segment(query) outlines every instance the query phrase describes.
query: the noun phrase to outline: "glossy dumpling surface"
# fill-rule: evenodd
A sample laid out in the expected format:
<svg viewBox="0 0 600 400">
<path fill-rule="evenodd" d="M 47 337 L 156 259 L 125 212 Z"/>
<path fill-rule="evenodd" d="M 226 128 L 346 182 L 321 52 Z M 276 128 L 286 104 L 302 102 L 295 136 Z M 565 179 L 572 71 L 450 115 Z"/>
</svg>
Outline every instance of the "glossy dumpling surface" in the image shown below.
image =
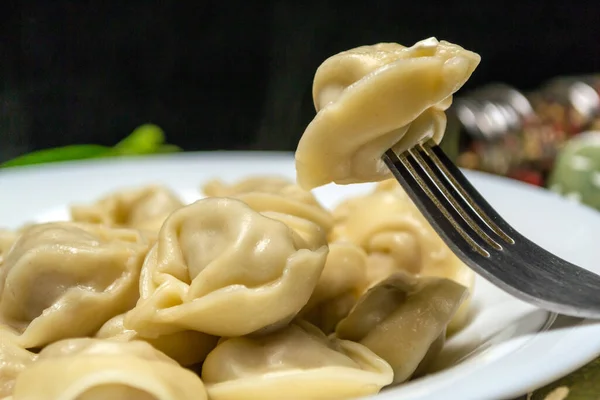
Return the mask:
<svg viewBox="0 0 600 400">
<path fill-rule="evenodd" d="M 302 311 L 302 318 L 314 324 L 327 334 L 332 332 L 339 321 L 347 315 L 367 286 L 366 271 L 367 255 L 363 249 L 351 243 L 333 243 L 329 245 L 329 252 L 324 268 L 317 285 L 308 303 Z"/>
<path fill-rule="evenodd" d="M 466 294 L 466 288 L 453 281 L 443 278 L 416 278 L 404 273 L 396 273 L 367 291 L 359 300 L 349 315 L 337 325 L 336 334 L 339 338 L 356 341 L 364 345 L 384 359 L 391 365 L 394 371 L 394 383 L 401 383 L 412 376 L 426 357 L 431 361 L 435 355 L 430 352 L 433 346 L 436 353 L 440 351 L 446 328 L 452 317 Z"/>
<path fill-rule="evenodd" d="M 217 180 L 209 182 L 204 188 L 204 192 L 212 196 L 230 197 L 240 199 L 256 211 L 266 216 L 283 222 L 293 229 L 312 245 L 321 245 L 326 243 L 326 237 L 333 225 L 333 219 L 330 212 L 321 205 L 312 193 L 304 190 L 295 184 L 283 178 L 268 176 L 254 176 L 229 185 Z"/>
<path fill-rule="evenodd" d="M 217 336 L 238 336 L 281 325 L 291 320 L 308 301 L 317 283 L 324 266 L 328 250 L 326 246 L 311 247 L 292 229 L 282 222 L 261 215 L 239 200 L 224 198 L 206 198 L 176 211 L 166 221 L 154 246 L 144 264 L 140 286 L 141 299 L 125 319 L 125 326 L 148 338 L 184 330 L 194 330 Z"/>
<path fill-rule="evenodd" d="M 95 225 L 66 222 L 57 222 L 31 226 L 23 232 L 7 255 L 0 271 L 0 322 L 13 328 L 19 344 L 27 348 L 39 347 L 60 339 L 94 334 L 109 319 L 132 308 L 139 297 L 138 284 L 143 260 L 148 250 L 148 245 L 135 230 L 115 229 Z"/>
<path fill-rule="evenodd" d="M 8 230 L 0 229 L 0 268 L 1 268 L 5 257 L 8 252 L 16 240 L 19 235 L 15 232 Z"/>
<path fill-rule="evenodd" d="M 377 393 L 384 386 L 392 381 L 392 371 L 388 364 L 362 345 L 353 342 L 328 338 L 314 326 L 305 322 L 299 321 L 283 329 L 265 336 L 232 338 L 222 341 L 208 356 L 203 367 L 202 378 L 206 384 L 211 400 L 278 399 L 348 399 Z"/>
<path fill-rule="evenodd" d="M 465 83 L 480 61 L 480 56 L 451 43 L 430 38 L 407 47 L 394 43 L 382 43 L 370 46 L 363 46 L 336 54 L 323 62 L 315 74 L 313 85 L 313 97 L 317 114 L 305 131 L 298 145 L 296 153 L 297 182 L 306 190 L 332 182 L 343 184 L 384 180 L 392 176 L 380 159 L 386 149 L 393 148 L 402 151 L 429 137 L 439 142 L 445 130 L 446 118 L 444 111 L 450 106 L 453 94 Z"/>
<path fill-rule="evenodd" d="M 137 341 L 121 343 L 96 339 L 71 339 L 56 342 L 42 350 L 36 362 L 20 374 L 15 385 L 13 400 L 98 400 L 102 399 L 119 400 L 207 400 L 207 395 L 203 383 L 194 373 L 181 367 L 174 361 L 145 342 Z"/>
<path fill-rule="evenodd" d="M 422 276 L 434 276 L 447 278 L 455 281 L 469 289 L 469 296 L 473 291 L 475 280 L 475 273 L 462 262 L 447 246 L 423 216 L 405 192 L 395 180 L 388 180 L 378 184 L 372 193 L 347 200 L 334 210 L 336 225 L 330 235 L 330 240 L 347 240 L 364 248 L 368 254 L 367 267 L 367 278 L 372 286 L 397 271 L 402 271 Z M 470 297 L 467 297 L 454 317 L 449 327 L 450 332 L 455 332 L 464 326 L 468 318 Z"/>
<path fill-rule="evenodd" d="M 254 192 L 278 193 L 283 189 L 293 183 L 286 178 L 275 175 L 258 175 L 245 178 L 237 182 L 230 184 L 218 179 L 214 179 L 206 183 L 202 187 L 202 191 L 206 196 L 215 197 L 234 197 L 240 194 Z"/>
<path fill-rule="evenodd" d="M 90 205 L 76 205 L 71 208 L 72 220 L 80 222 L 97 223 L 117 227 L 129 227 L 151 232 L 158 232 L 164 221 L 170 213 L 183 206 L 182 202 L 175 194 L 165 187 L 154 185 L 144 187 L 118 191 L 110 194 Z"/>
<path fill-rule="evenodd" d="M 127 342 L 137 340 L 145 341 L 183 366 L 191 366 L 203 362 L 207 355 L 217 344 L 218 338 L 201 332 L 186 330 L 153 338 L 145 338 L 137 333 L 135 330 L 129 329 L 124 326 L 125 314 L 121 314 L 106 322 L 94 337 L 101 339 L 106 339 L 121 342 Z"/>
<path fill-rule="evenodd" d="M 23 348 L 14 341 L 14 337 L 6 327 L 0 326 L 0 399 L 12 394 L 15 380 L 20 373 L 33 363 L 37 356 L 33 353 Z"/>
</svg>

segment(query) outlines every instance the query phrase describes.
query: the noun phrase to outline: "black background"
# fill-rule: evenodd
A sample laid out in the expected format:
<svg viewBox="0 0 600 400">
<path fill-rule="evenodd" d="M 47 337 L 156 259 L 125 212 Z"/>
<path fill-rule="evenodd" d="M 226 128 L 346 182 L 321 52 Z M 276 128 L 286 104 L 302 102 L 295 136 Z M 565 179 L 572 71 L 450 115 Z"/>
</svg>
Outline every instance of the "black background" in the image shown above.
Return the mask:
<svg viewBox="0 0 600 400">
<path fill-rule="evenodd" d="M 234 149 L 267 149 L 292 150 L 314 112 L 310 95 L 313 72 L 326 57 L 347 48 L 384 41 L 394 41 L 407 45 L 430 36 L 455 42 L 482 55 L 482 62 L 466 87 L 470 88 L 494 81 L 503 81 L 525 90 L 557 75 L 600 72 L 600 2 L 592 1 L 523 0 L 518 2 L 448 1 L 297 1 L 146 1 L 106 2 L 81 0 L 77 1 L 46 1 L 0 2 L 0 157 L 6 158 L 29 150 L 74 143 L 113 144 L 143 122 L 154 122 L 164 128 L 170 141 L 188 150 Z"/>
</svg>

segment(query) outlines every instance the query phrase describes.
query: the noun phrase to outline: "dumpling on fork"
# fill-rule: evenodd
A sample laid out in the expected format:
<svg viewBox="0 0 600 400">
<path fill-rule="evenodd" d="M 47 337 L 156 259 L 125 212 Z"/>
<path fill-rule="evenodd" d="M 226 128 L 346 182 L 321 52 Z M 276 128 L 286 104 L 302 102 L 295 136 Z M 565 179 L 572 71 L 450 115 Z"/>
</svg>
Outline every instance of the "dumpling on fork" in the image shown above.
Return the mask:
<svg viewBox="0 0 600 400">
<path fill-rule="evenodd" d="M 19 375 L 16 380 L 12 400 L 100 400 L 207 400 L 207 393 L 202 381 L 192 372 L 181 367 L 174 361 L 145 342 L 137 341 L 123 343 L 86 338 L 57 341 L 41 351 L 36 361 Z"/>
<path fill-rule="evenodd" d="M 184 330 L 193 330 L 217 336 L 239 336 L 276 328 L 290 322 L 308 301 L 322 272 L 328 252 L 327 245 L 312 246 L 291 228 L 282 222 L 261 215 L 240 200 L 225 198 L 207 198 L 175 211 L 166 221 L 143 266 L 140 287 L 141 297 L 135 308 L 128 313 L 124 322 L 126 327 L 135 330 L 144 337 L 155 337 Z"/>
<path fill-rule="evenodd" d="M 211 400 L 235 400 L 256 399 L 269 400 L 292 399 L 336 400 L 355 398 L 378 393 L 380 389 L 392 382 L 392 370 L 386 362 L 361 344 L 327 337 L 317 328 L 306 322 L 300 320 L 281 330 L 261 337 L 240 337 L 223 340 L 208 356 L 203 366 L 202 378 L 206 385 Z"/>
<path fill-rule="evenodd" d="M 390 148 L 400 152 L 430 138 L 438 143 L 443 136 L 446 124 L 445 110 L 451 105 L 453 95 L 468 79 L 480 61 L 479 55 L 449 42 L 439 41 L 432 37 L 407 47 L 394 43 L 382 43 L 371 46 L 363 46 L 336 54 L 324 61 L 316 71 L 313 84 L 313 98 L 317 114 L 305 131 L 297 147 L 296 156 L 297 180 L 301 187 L 310 189 L 333 182 L 340 184 L 380 181 L 392 176 L 381 160 L 381 156 Z"/>
<path fill-rule="evenodd" d="M 36 225 L 26 228 L 15 242 L 0 269 L 0 323 L 10 326 L 15 332 L 17 343 L 26 348 L 41 347 L 59 339 L 92 335 L 109 319 L 134 307 L 139 296 L 138 286 L 141 268 L 149 247 L 138 231 L 126 229 L 116 229 L 90 224 L 81 224 L 70 222 L 56 222 Z"/>
</svg>

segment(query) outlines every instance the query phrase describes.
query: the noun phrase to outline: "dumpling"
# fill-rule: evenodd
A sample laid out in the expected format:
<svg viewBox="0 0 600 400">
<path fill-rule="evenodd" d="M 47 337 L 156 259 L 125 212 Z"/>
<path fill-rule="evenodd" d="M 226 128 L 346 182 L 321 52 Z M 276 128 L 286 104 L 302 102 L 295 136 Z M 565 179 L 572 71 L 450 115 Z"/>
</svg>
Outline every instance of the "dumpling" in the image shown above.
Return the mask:
<svg viewBox="0 0 600 400">
<path fill-rule="evenodd" d="M 439 42 L 433 37 L 407 47 L 394 43 L 382 43 L 370 46 L 363 46 L 334 55 L 323 62 L 316 72 L 313 84 L 313 98 L 317 114 L 300 139 L 296 152 L 297 182 L 306 190 L 333 182 L 343 184 L 378 181 L 392 176 L 380 158 L 389 147 L 401 152 L 428 138 L 439 142 L 443 136 L 446 124 L 445 110 L 451 105 L 453 94 L 462 87 L 479 63 L 480 56 L 459 46 L 443 41 Z"/>
<path fill-rule="evenodd" d="M 140 282 L 140 301 L 125 317 L 125 326 L 145 337 L 155 337 L 184 330 L 193 330 L 217 336 L 240 336 L 289 322 L 308 301 L 317 283 L 324 266 L 328 250 L 327 246 L 311 247 L 293 230 L 283 223 L 261 215 L 239 200 L 213 197 L 198 201 L 175 212 L 167 219 L 154 246 L 145 261 Z"/>
<path fill-rule="evenodd" d="M 367 275 L 371 285 L 375 284 L 395 272 L 400 270 L 423 276 L 435 276 L 451 279 L 468 288 L 471 295 L 475 281 L 475 273 L 462 262 L 447 246 L 431 226 L 397 182 L 393 179 L 378 184 L 374 192 L 367 195 L 350 199 L 334 210 L 335 226 L 330 236 L 330 240 L 347 240 L 364 248 L 368 252 Z M 470 296 L 462 304 L 449 327 L 449 332 L 454 332 L 463 327 L 468 319 Z"/>
<path fill-rule="evenodd" d="M 327 245 L 327 235 L 323 228 L 317 224 L 304 218 L 282 212 L 268 211 L 259 212 L 264 216 L 283 223 L 293 230 L 303 239 L 309 248 L 317 248 Z M 249 206 L 258 209 L 256 211 L 264 208 L 267 209 L 267 203 L 261 203 L 260 195 L 256 196 L 255 197 L 252 193 L 241 200 L 250 203 Z M 280 201 L 281 199 L 275 199 L 275 201 Z M 254 197 L 254 199 L 249 199 L 249 197 Z"/>
<path fill-rule="evenodd" d="M 134 330 L 128 329 L 124 326 L 124 322 L 125 314 L 121 314 L 106 322 L 100 330 L 95 334 L 95 338 L 126 342 L 137 340 L 145 341 L 183 366 L 189 366 L 203 362 L 207 355 L 217 344 L 218 338 L 207 334 L 195 331 L 183 331 L 157 337 L 158 338 L 145 338 L 141 336 Z"/>
<path fill-rule="evenodd" d="M 466 288 L 453 281 L 443 278 L 416 278 L 404 273 L 397 273 L 368 290 L 359 300 L 349 315 L 336 326 L 336 336 L 342 339 L 355 341 L 364 345 L 389 363 L 394 371 L 394 383 L 400 383 L 410 378 L 419 368 L 426 369 L 427 365 L 421 365 L 424 359 L 429 363 L 442 348 L 446 327 L 466 294 Z"/>
<path fill-rule="evenodd" d="M 31 352 L 18 345 L 14 340 L 14 336 L 4 327 L 0 326 L 0 398 L 11 395 L 16 377 L 25 369 L 34 362 L 37 356 Z"/>
<path fill-rule="evenodd" d="M 123 343 L 86 338 L 59 341 L 52 344 L 41 351 L 36 362 L 20 374 L 16 381 L 12 400 L 152 400 L 207 400 L 206 390 L 201 380 L 192 372 L 179 366 L 176 362 L 153 348 L 146 342 L 136 341 Z"/>
<path fill-rule="evenodd" d="M 248 204 L 253 210 L 271 218 L 281 221 L 293 229 L 308 242 L 315 246 L 325 244 L 327 235 L 333 226 L 333 218 L 330 212 L 320 204 L 313 194 L 282 178 L 272 177 L 267 176 L 263 177 L 258 176 L 246 179 L 229 186 L 217 180 L 208 183 L 204 191 L 208 193 L 218 194 L 224 197 L 236 198 Z"/>
<path fill-rule="evenodd" d="M 91 205 L 76 205 L 71 207 L 71 216 L 73 221 L 102 224 L 114 227 L 125 227 L 138 229 L 150 232 L 158 232 L 163 223 L 170 213 L 182 207 L 183 203 L 175 194 L 165 187 L 154 185 L 150 185 L 145 187 L 128 190 L 118 191 L 110 194 Z"/>
<path fill-rule="evenodd" d="M 257 212 L 273 212 L 293 215 L 313 222 L 322 227 L 327 232 L 331 229 L 333 222 L 332 217 L 328 211 L 322 207 L 310 193 L 304 191 L 295 185 L 292 185 L 285 188 L 280 193 L 254 192 L 250 192 L 236 195 L 235 198 L 242 200 Z"/>
<path fill-rule="evenodd" d="M 218 179 L 211 180 L 202 186 L 202 191 L 206 196 L 215 197 L 233 197 L 240 194 L 252 192 L 257 192 L 278 193 L 284 188 L 292 184 L 292 182 L 286 178 L 274 175 L 258 175 L 248 177 L 233 184 L 228 184 Z"/>
<path fill-rule="evenodd" d="M 0 268 L 1 268 L 5 257 L 8 252 L 18 237 L 18 233 L 8 230 L 0 229 Z"/>
<path fill-rule="evenodd" d="M 259 192 L 250 192 L 252 193 L 241 194 L 235 197 L 244 202 L 254 210 L 269 218 L 282 222 L 295 231 L 309 246 L 316 247 L 327 245 L 326 236 L 332 226 L 332 218 L 330 212 L 319 205 L 309 204 L 287 197 L 283 194 L 275 194 Z"/>
<path fill-rule="evenodd" d="M 311 297 L 301 313 L 302 318 L 314 324 L 327 334 L 332 332 L 339 321 L 347 315 L 367 286 L 366 273 L 367 256 L 363 249 L 351 243 L 331 243 L 329 247 L 329 251 L 323 272 Z"/>
<path fill-rule="evenodd" d="M 232 184 L 227 184 L 218 179 L 212 180 L 205 184 L 202 188 L 203 193 L 211 197 L 236 197 L 250 193 L 261 193 L 278 194 L 305 204 L 318 206 L 322 208 L 318 201 L 311 192 L 302 189 L 290 180 L 282 177 L 265 175 L 261 176 L 259 175 L 246 178 Z"/>
<path fill-rule="evenodd" d="M 95 225 L 66 222 L 56 222 L 32 226 L 24 231 L 7 255 L 3 266 L 0 270 L 0 322 L 13 328 L 17 335 L 17 343 L 26 348 L 39 347 L 64 338 L 92 335 L 109 319 L 130 309 L 135 305 L 139 295 L 138 287 L 140 271 L 149 246 L 135 230 L 115 229 Z"/>
<path fill-rule="evenodd" d="M 307 322 L 299 321 L 281 330 L 265 336 L 232 338 L 224 340 L 208 355 L 202 370 L 202 378 L 206 385 L 211 400 L 234 400 L 257 399 L 265 400 L 296 399 L 331 400 L 355 398 L 378 393 L 381 388 L 391 383 L 393 374 L 389 365 L 361 344 L 348 341 L 328 338 L 319 330 Z"/>
<path fill-rule="evenodd" d="M 443 247 L 443 243 L 439 237 L 427 223 L 420 212 L 405 193 L 400 191 L 383 190 L 378 187 L 374 192 L 363 196 L 352 198 L 340 204 L 334 211 L 336 225 L 330 236 L 330 241 L 345 240 L 363 247 L 369 254 L 378 253 L 384 253 L 395 261 L 397 268 L 414 274 L 421 273 L 423 269 L 436 262 L 444 264 L 449 256 L 439 247 Z"/>
</svg>

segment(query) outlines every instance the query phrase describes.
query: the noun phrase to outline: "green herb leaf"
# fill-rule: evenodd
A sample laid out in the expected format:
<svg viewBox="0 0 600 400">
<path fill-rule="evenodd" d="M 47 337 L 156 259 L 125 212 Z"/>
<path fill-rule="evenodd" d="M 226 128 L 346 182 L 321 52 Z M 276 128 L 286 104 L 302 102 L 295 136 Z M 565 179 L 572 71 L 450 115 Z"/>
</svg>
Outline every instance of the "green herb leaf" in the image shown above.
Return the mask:
<svg viewBox="0 0 600 400">
<path fill-rule="evenodd" d="M 111 151 L 110 147 L 98 145 L 72 145 L 63 147 L 40 150 L 23 155 L 0 164 L 3 168 L 27 165 L 73 160 L 77 160 L 95 158 L 105 156 Z"/>
<path fill-rule="evenodd" d="M 135 129 L 131 134 L 112 147 L 96 145 L 74 145 L 42 150 L 26 154 L 1 164 L 0 167 L 8 167 L 55 162 L 88 159 L 92 158 L 126 156 L 142 155 L 158 153 L 171 153 L 181 151 L 181 149 L 177 146 L 165 143 L 165 134 L 161 128 L 152 124 L 144 124 Z"/>
<path fill-rule="evenodd" d="M 150 154 L 156 152 L 165 141 L 165 136 L 163 130 L 158 126 L 151 124 L 146 124 L 137 128 L 127 137 L 114 146 L 113 150 L 116 154 L 123 155 Z"/>
<path fill-rule="evenodd" d="M 156 153 L 161 154 L 167 153 L 171 153 L 183 151 L 180 147 L 175 145 L 169 144 L 165 144 L 158 147 Z"/>
</svg>

